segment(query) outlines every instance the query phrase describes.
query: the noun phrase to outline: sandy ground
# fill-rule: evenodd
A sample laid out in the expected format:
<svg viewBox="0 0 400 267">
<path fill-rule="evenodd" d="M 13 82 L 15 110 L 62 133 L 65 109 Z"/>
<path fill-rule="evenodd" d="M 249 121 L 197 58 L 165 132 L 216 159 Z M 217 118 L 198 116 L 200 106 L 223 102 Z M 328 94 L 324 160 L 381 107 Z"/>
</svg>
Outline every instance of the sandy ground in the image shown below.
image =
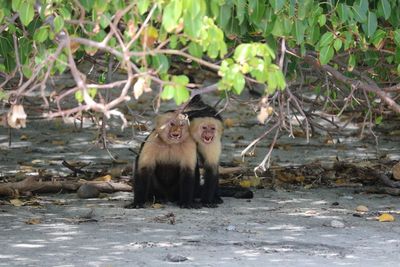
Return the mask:
<svg viewBox="0 0 400 267">
<path fill-rule="evenodd" d="M 165 266 L 169 265 L 190 266 L 392 266 L 398 266 L 400 259 L 400 226 L 398 221 L 384 223 L 373 220 L 375 213 L 385 211 L 398 211 L 400 207 L 398 198 L 388 196 L 356 194 L 350 189 L 318 189 L 313 190 L 275 191 L 265 189 L 256 191 L 256 197 L 250 201 L 227 198 L 219 208 L 192 210 L 181 209 L 171 204 L 159 209 L 128 210 L 121 207 L 132 197 L 128 193 L 117 193 L 105 199 L 78 200 L 74 194 L 39 197 L 40 206 L 15 207 L 9 206 L 0 206 L 0 227 L 1 239 L 0 266 Z M 355 209 L 358 204 L 366 205 L 371 211 L 361 217 L 355 216 Z M 36 220 L 39 224 L 27 224 Z M 398 215 L 393 215 L 399 220 Z"/>
<path fill-rule="evenodd" d="M 120 192 L 97 199 L 80 199 L 74 194 L 41 195 L 35 198 L 35 202 L 21 207 L 12 206 L 6 201 L 0 202 L 0 266 L 166 266 L 170 265 L 191 266 L 398 266 L 400 261 L 400 202 L 398 197 L 356 193 L 350 188 L 319 188 L 305 189 L 300 186 L 292 190 L 257 189 L 251 201 L 229 198 L 216 209 L 185 210 L 168 203 L 164 208 L 131 210 L 122 208 L 132 199 L 132 194 Z M 33 175 L 40 169 L 59 177 L 70 171 L 60 165 L 63 160 L 92 162 L 91 169 L 112 167 L 108 152 L 92 147 L 97 133 L 90 125 L 85 125 L 85 131 L 77 132 L 71 124 L 64 124 L 58 121 L 48 122 L 31 118 L 26 129 L 13 132 L 13 147 L 8 147 L 7 130 L 0 127 L 0 179 Z M 359 142 L 354 138 L 333 137 L 333 145 L 321 145 L 326 137 L 320 136 L 307 144 L 304 138 L 293 139 L 283 136 L 279 141 L 280 146 L 273 152 L 273 165 L 294 166 L 315 161 L 328 163 L 333 161 L 368 160 L 384 156 L 389 159 L 398 160 L 400 156 L 399 137 L 387 139 L 383 138 L 377 153 L 373 137 Z M 239 158 L 241 149 L 265 130 L 255 123 L 254 113 L 247 112 L 248 118 L 228 111 L 223 116 L 233 118 L 236 123 L 235 127 L 226 130 L 224 136 L 225 143 L 223 161 L 228 163 Z M 131 162 L 134 155 L 127 148 L 136 148 L 145 135 L 135 135 L 130 129 L 120 132 L 118 122 L 112 120 L 114 142 L 110 147 L 112 154 L 122 161 Z M 253 167 L 261 161 L 269 145 L 268 141 L 258 146 L 254 157 L 245 159 L 248 166 Z M 395 222 L 379 222 L 373 218 L 383 212 L 389 212 L 395 217 Z M 357 205 L 366 205 L 370 212 L 354 216 Z M 26 171 L 26 166 L 30 166 L 32 174 Z"/>
</svg>

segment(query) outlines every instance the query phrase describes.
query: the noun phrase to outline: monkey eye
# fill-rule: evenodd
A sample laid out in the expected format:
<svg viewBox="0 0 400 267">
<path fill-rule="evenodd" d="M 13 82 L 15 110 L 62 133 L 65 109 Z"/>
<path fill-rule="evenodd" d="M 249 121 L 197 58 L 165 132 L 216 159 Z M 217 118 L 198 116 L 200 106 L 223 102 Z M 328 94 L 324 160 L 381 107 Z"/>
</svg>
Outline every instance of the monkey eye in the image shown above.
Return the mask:
<svg viewBox="0 0 400 267">
<path fill-rule="evenodd" d="M 207 126 L 202 126 L 202 130 L 206 130 L 207 128 Z"/>
<path fill-rule="evenodd" d="M 171 121 L 170 124 L 170 126 L 175 126 L 176 125 L 174 121 Z"/>
<path fill-rule="evenodd" d="M 211 130 L 215 131 L 213 130 L 217 129 L 215 127 L 211 127 Z"/>
</svg>

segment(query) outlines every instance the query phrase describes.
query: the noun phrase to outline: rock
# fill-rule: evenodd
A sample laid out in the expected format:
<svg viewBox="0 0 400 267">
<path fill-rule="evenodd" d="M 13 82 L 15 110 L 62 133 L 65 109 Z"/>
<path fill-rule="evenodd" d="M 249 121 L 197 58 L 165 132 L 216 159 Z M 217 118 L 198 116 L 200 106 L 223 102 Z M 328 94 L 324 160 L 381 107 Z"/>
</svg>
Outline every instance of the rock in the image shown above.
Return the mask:
<svg viewBox="0 0 400 267">
<path fill-rule="evenodd" d="M 356 207 L 356 211 L 361 212 L 368 212 L 369 210 L 366 206 L 362 205 L 360 205 Z"/>
<path fill-rule="evenodd" d="M 189 260 L 187 259 L 189 258 L 179 255 L 175 255 L 167 254 L 167 256 L 165 258 L 166 261 L 173 262 L 181 262 Z"/>
<path fill-rule="evenodd" d="M 100 193 L 100 192 L 94 185 L 88 184 L 84 184 L 80 186 L 77 192 L 78 197 L 81 198 L 85 199 L 90 198 L 95 198 L 99 197 Z"/>
<path fill-rule="evenodd" d="M 393 178 L 396 180 L 400 180 L 400 162 L 399 162 L 393 166 L 392 170 Z"/>
<path fill-rule="evenodd" d="M 332 220 L 331 223 L 331 227 L 338 228 L 344 228 L 345 226 L 346 225 L 342 222 L 337 220 Z"/>
<path fill-rule="evenodd" d="M 233 225 L 228 225 L 225 229 L 225 230 L 230 231 L 235 231 L 236 229 L 237 228 Z"/>
</svg>

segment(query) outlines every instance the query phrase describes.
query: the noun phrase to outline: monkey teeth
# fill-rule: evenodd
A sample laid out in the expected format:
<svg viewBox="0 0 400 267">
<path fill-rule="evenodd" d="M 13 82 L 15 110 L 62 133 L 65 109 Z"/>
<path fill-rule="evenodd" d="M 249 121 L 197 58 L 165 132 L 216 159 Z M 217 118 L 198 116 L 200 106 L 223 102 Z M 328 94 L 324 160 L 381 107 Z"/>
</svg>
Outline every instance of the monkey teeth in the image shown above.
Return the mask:
<svg viewBox="0 0 400 267">
<path fill-rule="evenodd" d="M 213 137 L 203 137 L 203 139 L 204 143 L 209 144 L 213 141 Z"/>
</svg>

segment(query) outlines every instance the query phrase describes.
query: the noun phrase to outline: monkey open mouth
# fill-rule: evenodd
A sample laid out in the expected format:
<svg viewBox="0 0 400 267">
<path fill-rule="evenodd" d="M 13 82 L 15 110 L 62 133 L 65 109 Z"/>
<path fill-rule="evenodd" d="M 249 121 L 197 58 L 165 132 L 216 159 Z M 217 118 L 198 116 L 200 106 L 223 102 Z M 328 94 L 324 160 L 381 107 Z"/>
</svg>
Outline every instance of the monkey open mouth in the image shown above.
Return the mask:
<svg viewBox="0 0 400 267">
<path fill-rule="evenodd" d="M 204 143 L 209 144 L 213 141 L 214 137 L 212 136 L 203 136 L 203 138 L 202 138 Z"/>
<path fill-rule="evenodd" d="M 180 140 L 182 136 L 181 134 L 177 133 L 171 133 L 170 135 L 169 133 L 169 138 L 172 140 Z"/>
</svg>

